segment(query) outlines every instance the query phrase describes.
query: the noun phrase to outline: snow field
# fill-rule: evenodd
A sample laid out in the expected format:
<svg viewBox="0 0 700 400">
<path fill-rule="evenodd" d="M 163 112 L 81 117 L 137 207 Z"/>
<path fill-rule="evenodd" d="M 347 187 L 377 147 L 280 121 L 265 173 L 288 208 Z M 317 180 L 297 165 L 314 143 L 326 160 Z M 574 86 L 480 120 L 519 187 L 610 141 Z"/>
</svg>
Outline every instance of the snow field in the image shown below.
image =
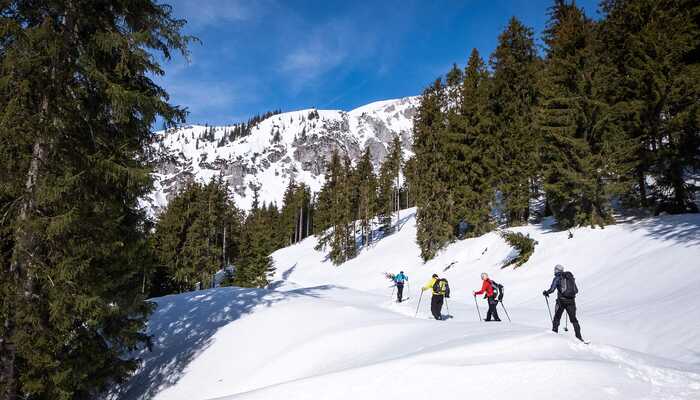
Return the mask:
<svg viewBox="0 0 700 400">
<path fill-rule="evenodd" d="M 336 268 L 321 253 L 314 250 L 315 238 L 273 253 L 277 270 L 274 282 L 268 290 L 225 288 L 154 299 L 159 305 L 148 326 L 157 343 L 152 353 L 143 352 L 144 365 L 121 398 L 196 399 L 416 399 L 439 395 L 446 400 L 485 395 L 495 399 L 532 399 L 564 393 L 571 399 L 700 399 L 700 276 L 697 261 L 700 257 L 700 215 L 658 217 L 596 229 L 576 229 L 571 240 L 566 232 L 555 232 L 546 224 L 515 228 L 538 241 L 533 257 L 519 269 L 499 269 L 513 251 L 496 233 L 454 243 L 428 263 L 422 263 L 415 240 L 415 210 L 402 211 L 402 229 L 365 249 L 354 259 Z M 553 335 L 542 290 L 548 288 L 557 262 L 574 272 L 580 291 L 576 304 L 584 338 L 593 340 L 589 346 L 574 340 L 572 330 Z M 505 287 L 505 305 L 514 322 L 479 322 L 471 292 L 480 287 L 479 273 L 486 272 Z M 447 302 L 452 319 L 437 322 L 430 317 L 428 292 L 423 295 L 417 319 L 415 315 L 421 287 L 434 271 L 450 281 L 452 296 Z M 381 274 L 403 270 L 411 280 L 404 293 L 411 298 L 400 305 L 392 300 L 390 283 Z M 481 316 L 485 316 L 486 302 L 480 299 Z M 507 320 L 500 305 L 500 318 Z"/>
</svg>

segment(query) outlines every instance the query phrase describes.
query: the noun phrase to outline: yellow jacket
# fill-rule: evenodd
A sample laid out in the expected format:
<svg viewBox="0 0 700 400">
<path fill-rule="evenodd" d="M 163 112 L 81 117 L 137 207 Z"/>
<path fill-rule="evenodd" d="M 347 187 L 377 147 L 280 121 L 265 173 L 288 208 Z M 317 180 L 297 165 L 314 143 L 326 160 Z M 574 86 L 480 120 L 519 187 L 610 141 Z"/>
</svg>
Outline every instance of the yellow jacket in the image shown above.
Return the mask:
<svg viewBox="0 0 700 400">
<path fill-rule="evenodd" d="M 428 290 L 432 290 L 432 294 L 435 295 L 445 296 L 446 294 L 446 285 L 445 281 L 442 281 L 439 286 L 439 290 L 437 291 L 434 290 L 434 285 L 438 279 L 432 278 L 426 283 L 427 284 L 420 289 L 423 291 Z"/>
<path fill-rule="evenodd" d="M 421 288 L 422 290 L 423 291 L 428 290 L 432 290 L 434 285 L 436 281 L 436 278 L 431 278 L 426 284 L 426 285 Z"/>
</svg>

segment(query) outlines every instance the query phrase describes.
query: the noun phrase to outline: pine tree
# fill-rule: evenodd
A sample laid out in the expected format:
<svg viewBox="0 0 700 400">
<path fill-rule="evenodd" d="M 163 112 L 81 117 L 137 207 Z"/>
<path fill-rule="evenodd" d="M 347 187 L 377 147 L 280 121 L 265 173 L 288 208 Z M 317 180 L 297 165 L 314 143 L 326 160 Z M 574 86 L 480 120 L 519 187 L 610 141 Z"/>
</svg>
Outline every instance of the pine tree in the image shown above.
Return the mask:
<svg viewBox="0 0 700 400">
<path fill-rule="evenodd" d="M 499 188 L 505 204 L 505 213 L 509 224 L 514 225 L 525 224 L 529 219 L 529 200 L 536 196 L 533 189 L 538 177 L 538 159 L 540 139 L 533 123 L 534 111 L 538 99 L 536 74 L 540 64 L 537 55 L 532 30 L 513 17 L 504 31 L 499 36 L 499 44 L 489 60 L 493 71 L 493 81 L 489 102 L 500 141 L 499 150 L 496 154 L 499 171 Z"/>
<path fill-rule="evenodd" d="M 415 156 L 412 156 L 404 162 L 403 173 L 405 178 L 403 188 L 403 193 L 404 191 L 406 202 L 405 200 L 406 207 L 411 207 L 415 206 L 415 197 L 417 192 L 418 182 L 418 173 L 417 169 Z"/>
<path fill-rule="evenodd" d="M 255 194 L 256 199 L 252 208 L 245 221 L 242 237 L 242 243 L 247 244 L 241 247 L 240 261 L 236 264 L 233 282 L 235 286 L 243 287 L 260 288 L 267 286 L 271 275 L 275 270 L 274 263 L 270 254 L 273 250 L 273 245 L 269 228 L 269 222 L 265 217 L 265 207 L 261 208 L 258 204 L 258 192 L 256 189 Z"/>
<path fill-rule="evenodd" d="M 449 188 L 449 183 L 452 178 L 448 162 L 448 141 L 446 117 L 443 111 L 446 105 L 446 99 L 445 88 L 439 78 L 435 83 L 424 90 L 414 121 L 414 140 L 413 149 L 415 153 L 415 162 L 418 173 L 416 183 L 417 191 L 416 195 L 417 215 L 417 241 L 421 249 L 421 256 L 426 261 L 433 258 L 441 248 L 445 246 L 453 237 L 453 230 L 450 222 L 454 220 L 454 204 Z"/>
<path fill-rule="evenodd" d="M 686 182 L 686 172 L 698 167 L 700 158 L 700 135 L 698 131 L 698 96 L 700 89 L 698 74 L 700 31 L 700 6 L 693 0 L 640 0 L 632 1 L 604 0 L 601 5 L 604 17 L 600 31 L 601 49 L 609 67 L 607 78 L 616 90 L 609 90 L 608 104 L 612 104 L 616 130 L 632 136 L 635 141 L 633 145 L 636 186 L 629 191 L 628 202 L 644 207 L 655 206 L 656 211 L 682 212 L 698 210 L 692 200 L 694 188 Z"/>
<path fill-rule="evenodd" d="M 319 238 L 316 250 L 325 250 L 326 246 L 330 248 L 329 257 L 335 265 L 339 265 L 355 254 L 354 231 L 349 228 L 353 221 L 352 202 L 349 176 L 351 172 L 347 161 L 343 161 L 337 151 L 333 151 L 326 173 L 326 182 L 321 190 L 317 204 L 317 218 L 315 218 Z"/>
<path fill-rule="evenodd" d="M 0 58 L 0 163 L 3 173 L 0 185 L 0 250 L 0 299 L 0 398 L 65 399 L 95 398 L 107 387 L 126 378 L 138 364 L 129 352 L 148 342 L 144 329 L 150 307 L 142 293 L 142 261 L 149 259 L 145 219 L 137 201 L 150 190 L 150 172 L 144 151 L 151 137 L 151 128 L 159 115 L 168 125 L 185 120 L 183 111 L 169 104 L 167 93 L 152 81 L 152 76 L 163 73 L 156 60 L 170 58 L 172 50 L 186 54 L 189 39 L 179 33 L 185 21 L 173 19 L 170 7 L 153 2 L 17 0 L 3 3 Z"/>
<path fill-rule="evenodd" d="M 455 211 L 457 222 L 464 221 L 471 226 L 467 236 L 476 236 L 490 231 L 493 226 L 490 215 L 496 184 L 493 177 L 498 175 L 498 168 L 495 162 L 495 153 L 499 150 L 492 114 L 489 109 L 489 101 L 490 79 L 484 63 L 477 50 L 473 49 L 464 72 L 461 88 L 461 103 L 458 111 L 460 124 L 457 126 L 459 135 L 455 138 L 457 149 L 454 159 L 457 165 L 454 171 L 455 181 Z"/>
<path fill-rule="evenodd" d="M 362 245 L 369 245 L 372 240 L 372 222 L 376 214 L 377 200 L 377 180 L 374 171 L 369 147 L 366 147 L 356 167 L 358 195 L 358 199 L 357 214 L 355 219 L 360 221 L 360 226 L 362 233 Z"/>
<path fill-rule="evenodd" d="M 220 180 L 212 180 L 208 185 L 191 184 L 171 200 L 168 206 L 160 216 L 156 225 L 155 238 L 155 247 L 161 270 L 158 274 L 160 280 L 156 286 L 170 289 L 165 293 L 153 293 L 156 295 L 193 290 L 197 282 L 203 287 L 210 287 L 215 273 L 237 259 L 241 240 L 242 215 L 231 200 L 226 184 Z"/>
<path fill-rule="evenodd" d="M 392 222 L 393 213 L 396 212 L 397 228 L 399 223 L 399 192 L 398 190 L 400 186 L 399 179 L 401 168 L 403 161 L 402 156 L 401 143 L 398 136 L 394 136 L 388 149 L 387 154 L 380 168 L 378 201 L 380 222 L 385 233 L 391 233 L 394 229 Z"/>
<path fill-rule="evenodd" d="M 544 144 L 542 155 L 544 170 L 544 184 L 549 208 L 555 216 L 560 227 L 565 229 L 579 225 L 601 226 L 613 221 L 608 205 L 616 176 L 624 176 L 628 171 L 624 171 L 624 143 L 618 142 L 619 136 L 610 134 L 604 117 L 610 111 L 603 100 L 602 89 L 609 83 L 601 78 L 594 32 L 594 23 L 587 18 L 580 8 L 558 0 L 550 10 L 550 20 L 544 35 L 544 40 L 547 46 L 547 56 L 541 83 L 542 101 L 537 118 L 538 126 L 543 134 Z"/>
</svg>

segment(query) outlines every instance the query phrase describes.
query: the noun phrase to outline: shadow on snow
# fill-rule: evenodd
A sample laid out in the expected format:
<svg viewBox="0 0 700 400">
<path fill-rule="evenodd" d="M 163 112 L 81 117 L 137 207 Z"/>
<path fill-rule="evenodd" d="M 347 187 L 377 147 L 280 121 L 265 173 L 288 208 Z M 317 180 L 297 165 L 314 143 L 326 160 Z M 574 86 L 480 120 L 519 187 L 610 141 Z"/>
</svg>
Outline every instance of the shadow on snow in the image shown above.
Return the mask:
<svg viewBox="0 0 700 400">
<path fill-rule="evenodd" d="M 332 289 L 331 284 L 282 292 L 275 292 L 268 289 L 247 289 L 230 287 L 206 290 L 154 299 L 158 307 L 149 320 L 148 333 L 153 336 L 152 352 L 145 348 L 134 355 L 142 360 L 141 366 L 132 378 L 115 392 L 109 398 L 128 399 L 151 398 L 157 393 L 176 383 L 183 375 L 188 364 L 211 345 L 213 335 L 222 327 L 262 307 L 269 307 L 276 303 L 302 296 L 319 297 L 321 291 Z"/>
</svg>

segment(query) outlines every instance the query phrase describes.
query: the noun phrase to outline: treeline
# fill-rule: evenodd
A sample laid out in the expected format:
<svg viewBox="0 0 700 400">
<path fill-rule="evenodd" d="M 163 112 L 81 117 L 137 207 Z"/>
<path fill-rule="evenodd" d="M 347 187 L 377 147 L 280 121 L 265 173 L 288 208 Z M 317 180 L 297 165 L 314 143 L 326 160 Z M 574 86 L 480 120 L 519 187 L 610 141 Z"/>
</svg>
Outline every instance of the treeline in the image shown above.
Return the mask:
<svg viewBox="0 0 700 400">
<path fill-rule="evenodd" d="M 468 224 L 467 236 L 479 235 L 492 229 L 497 222 L 520 226 L 529 220 L 533 202 L 545 201 L 544 215 L 553 215 L 562 229 L 583 225 L 600 226 L 613 222 L 611 202 L 617 200 L 625 207 L 672 213 L 698 212 L 694 199 L 695 188 L 687 180 L 700 166 L 700 7 L 696 1 L 672 0 L 605 0 L 601 4 L 602 19 L 594 21 L 572 2 L 557 0 L 549 11 L 549 19 L 542 38 L 546 47 L 543 58 L 538 55 L 533 30 L 512 17 L 486 64 L 476 49 L 472 51 L 464 70 L 456 66 L 425 89 L 414 123 L 418 240 L 424 260 L 434 257 L 437 251 L 459 235 L 459 226 Z"/>
<path fill-rule="evenodd" d="M 259 114 L 252 117 L 246 122 L 241 123 L 236 125 L 230 130 L 227 138 L 229 142 L 234 141 L 239 138 L 249 136 L 253 128 L 259 123 L 270 117 L 280 114 L 282 112 L 279 108 L 278 110 L 269 111 L 262 114 Z"/>
<path fill-rule="evenodd" d="M 220 177 L 205 184 L 193 182 L 180 190 L 158 217 L 151 240 L 155 260 L 146 276 L 148 296 L 153 297 L 213 287 L 216 273 L 225 275 L 218 284 L 245 287 L 265 287 L 274 268 L 271 253 L 280 248 L 296 243 L 312 234 L 314 209 L 310 190 L 307 186 L 291 181 L 286 189 L 281 210 L 274 203 L 260 204 L 258 191 L 255 187 L 252 206 L 248 213 L 241 212 L 234 203 L 226 183 Z"/>
<path fill-rule="evenodd" d="M 355 256 L 359 247 L 371 244 L 374 237 L 374 222 L 377 221 L 381 232 L 388 234 L 399 228 L 400 209 L 408 207 L 407 186 L 403 189 L 399 184 L 400 171 L 403 165 L 401 145 L 399 138 L 395 136 L 377 176 L 375 172 L 369 147 L 365 149 L 357 164 L 353 166 L 347 156 L 342 157 L 337 151 L 333 153 L 326 172 L 326 182 L 322 188 L 314 205 L 315 214 L 314 223 L 314 230 L 318 237 L 317 250 L 329 249 L 329 258 L 335 264 L 340 264 Z M 393 213 L 397 214 L 394 222 Z M 357 244 L 358 233 L 360 240 Z"/>
<path fill-rule="evenodd" d="M 347 157 L 342 157 L 334 151 L 328 166 L 325 185 L 317 196 L 313 196 L 309 187 L 302 183 L 290 182 L 284 193 L 282 205 L 279 209 L 275 203 L 260 204 L 256 187 L 251 210 L 246 214 L 237 209 L 223 180 L 215 179 L 207 184 L 190 183 L 173 198 L 157 219 L 150 242 L 154 256 L 149 267 L 144 267 L 144 290 L 152 297 L 204 288 L 213 287 L 216 274 L 225 271 L 226 278 L 218 284 L 248 287 L 265 287 L 274 268 L 270 254 L 280 248 L 294 244 L 314 234 L 319 237 L 318 249 L 329 249 L 329 257 L 334 263 L 339 264 L 355 256 L 359 246 L 371 244 L 377 227 L 386 235 L 397 229 L 399 208 L 410 206 L 408 183 L 399 188 L 399 174 L 402 167 L 401 144 L 396 137 L 389 147 L 389 152 L 378 174 L 375 174 L 370 152 L 367 148 L 355 167 Z M 358 233 L 361 241 L 356 243 Z"/>
</svg>

